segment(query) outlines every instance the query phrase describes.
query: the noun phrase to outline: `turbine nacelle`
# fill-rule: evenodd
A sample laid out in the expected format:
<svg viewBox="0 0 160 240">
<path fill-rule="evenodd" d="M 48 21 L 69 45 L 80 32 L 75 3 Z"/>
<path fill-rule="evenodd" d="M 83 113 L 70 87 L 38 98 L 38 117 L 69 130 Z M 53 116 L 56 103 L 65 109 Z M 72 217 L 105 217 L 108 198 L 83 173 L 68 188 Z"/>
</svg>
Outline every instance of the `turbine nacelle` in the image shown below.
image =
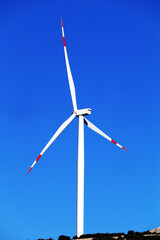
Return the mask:
<svg viewBox="0 0 160 240">
<path fill-rule="evenodd" d="M 83 116 L 92 114 L 91 113 L 91 109 L 89 108 L 85 108 L 87 109 L 82 109 L 74 111 L 74 112 L 76 115 L 77 116 L 83 115 L 81 116 Z"/>
</svg>

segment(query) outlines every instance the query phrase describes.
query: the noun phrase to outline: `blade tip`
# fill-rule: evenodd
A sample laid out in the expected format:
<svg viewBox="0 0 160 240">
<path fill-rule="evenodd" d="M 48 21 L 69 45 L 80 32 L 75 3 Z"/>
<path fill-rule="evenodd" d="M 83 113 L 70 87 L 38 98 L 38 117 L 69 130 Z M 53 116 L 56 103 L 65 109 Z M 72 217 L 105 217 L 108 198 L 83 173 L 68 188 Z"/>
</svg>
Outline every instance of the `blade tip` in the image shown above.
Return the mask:
<svg viewBox="0 0 160 240">
<path fill-rule="evenodd" d="M 121 148 L 124 149 L 126 152 L 127 150 L 127 149 L 123 147 Z"/>
<path fill-rule="evenodd" d="M 63 28 L 63 21 L 61 16 L 61 24 Z"/>
<path fill-rule="evenodd" d="M 30 168 L 27 173 L 28 174 L 31 170 L 33 168 Z"/>
</svg>

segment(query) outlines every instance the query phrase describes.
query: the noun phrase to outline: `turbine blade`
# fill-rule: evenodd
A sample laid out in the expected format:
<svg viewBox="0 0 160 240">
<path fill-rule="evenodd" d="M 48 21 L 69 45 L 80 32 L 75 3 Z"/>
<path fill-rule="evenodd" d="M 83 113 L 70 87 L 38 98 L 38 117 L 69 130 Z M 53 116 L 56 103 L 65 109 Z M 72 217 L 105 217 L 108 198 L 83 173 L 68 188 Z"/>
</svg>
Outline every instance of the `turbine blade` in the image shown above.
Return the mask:
<svg viewBox="0 0 160 240">
<path fill-rule="evenodd" d="M 72 100 L 73 108 L 74 111 L 77 111 L 77 107 L 76 96 L 75 88 L 73 80 L 71 71 L 68 58 L 66 46 L 64 33 L 63 22 L 61 17 L 62 31 L 63 42 L 64 48 L 64 52 L 66 65 L 68 78 L 70 90 Z"/>
<path fill-rule="evenodd" d="M 75 117 L 77 115 L 74 113 L 61 125 L 53 136 L 44 148 L 39 155 L 36 160 L 35 160 L 30 168 L 27 173 L 28 174 L 36 163 L 44 153 L 50 146 L 55 140 L 63 131 L 71 122 Z"/>
<path fill-rule="evenodd" d="M 91 129 L 99 134 L 113 143 L 119 147 L 127 151 L 127 149 L 126 149 L 122 146 L 112 139 L 107 135 L 104 133 L 89 121 L 85 118 L 84 119 L 84 123 Z"/>
</svg>

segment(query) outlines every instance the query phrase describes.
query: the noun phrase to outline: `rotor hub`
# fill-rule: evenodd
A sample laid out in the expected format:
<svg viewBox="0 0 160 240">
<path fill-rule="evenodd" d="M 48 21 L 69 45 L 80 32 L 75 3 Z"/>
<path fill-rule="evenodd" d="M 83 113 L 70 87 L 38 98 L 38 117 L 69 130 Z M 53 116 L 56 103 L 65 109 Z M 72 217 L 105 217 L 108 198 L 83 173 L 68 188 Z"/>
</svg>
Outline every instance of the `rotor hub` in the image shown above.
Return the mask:
<svg viewBox="0 0 160 240">
<path fill-rule="evenodd" d="M 82 115 L 83 116 L 92 114 L 91 113 L 91 109 L 89 108 L 85 108 L 87 109 L 81 109 L 74 112 L 76 115 L 77 116 Z"/>
</svg>

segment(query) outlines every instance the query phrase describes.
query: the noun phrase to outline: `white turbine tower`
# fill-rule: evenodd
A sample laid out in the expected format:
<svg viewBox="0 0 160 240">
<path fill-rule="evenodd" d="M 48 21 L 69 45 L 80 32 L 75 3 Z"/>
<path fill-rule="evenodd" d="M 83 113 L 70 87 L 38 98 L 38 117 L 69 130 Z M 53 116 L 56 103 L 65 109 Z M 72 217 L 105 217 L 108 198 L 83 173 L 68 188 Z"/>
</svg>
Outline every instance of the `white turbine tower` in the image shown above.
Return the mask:
<svg viewBox="0 0 160 240">
<path fill-rule="evenodd" d="M 77 174 L 77 237 L 80 237 L 84 232 L 84 123 L 91 129 L 110 141 L 119 147 L 125 150 L 127 150 L 119 144 L 104 133 L 84 117 L 85 115 L 89 115 L 91 114 L 91 110 L 90 108 L 82 109 L 77 110 L 77 106 L 75 88 L 72 76 L 68 58 L 65 40 L 64 33 L 63 23 L 61 18 L 62 30 L 62 35 L 63 39 L 64 51 L 65 58 L 67 71 L 70 90 L 72 100 L 73 108 L 73 112 L 71 116 L 62 124 L 50 140 L 33 163 L 32 165 L 27 173 L 31 172 L 30 171 L 39 159 L 55 140 L 72 121 L 76 116 L 79 118 L 78 142 L 78 162 L 77 167 L 78 165 Z"/>
</svg>

